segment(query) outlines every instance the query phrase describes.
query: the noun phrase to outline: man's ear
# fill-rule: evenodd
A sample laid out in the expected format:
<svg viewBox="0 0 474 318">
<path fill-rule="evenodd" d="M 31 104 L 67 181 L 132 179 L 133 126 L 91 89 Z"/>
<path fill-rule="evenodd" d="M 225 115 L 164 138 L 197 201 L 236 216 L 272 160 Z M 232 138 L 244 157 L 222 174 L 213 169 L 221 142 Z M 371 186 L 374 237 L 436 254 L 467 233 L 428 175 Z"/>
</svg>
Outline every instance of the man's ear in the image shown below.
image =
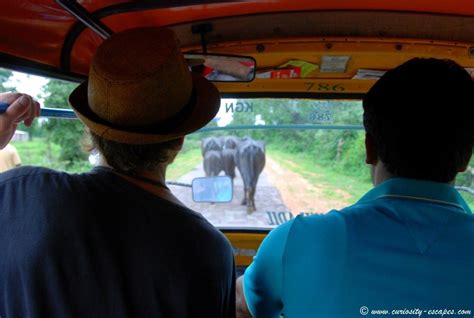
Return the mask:
<svg viewBox="0 0 474 318">
<path fill-rule="evenodd" d="M 173 148 L 173 150 L 180 151 L 182 149 L 185 137 L 184 136 L 176 139 L 176 143 L 174 143 Z"/>
<path fill-rule="evenodd" d="M 378 157 L 374 140 L 370 134 L 366 133 L 365 136 L 365 140 L 366 158 L 366 162 L 367 164 L 376 165 L 378 161 Z"/>
<path fill-rule="evenodd" d="M 464 163 L 462 167 L 458 170 L 458 173 L 461 173 L 466 171 L 469 165 L 472 155 L 472 149 L 470 155 L 466 158 Z"/>
</svg>

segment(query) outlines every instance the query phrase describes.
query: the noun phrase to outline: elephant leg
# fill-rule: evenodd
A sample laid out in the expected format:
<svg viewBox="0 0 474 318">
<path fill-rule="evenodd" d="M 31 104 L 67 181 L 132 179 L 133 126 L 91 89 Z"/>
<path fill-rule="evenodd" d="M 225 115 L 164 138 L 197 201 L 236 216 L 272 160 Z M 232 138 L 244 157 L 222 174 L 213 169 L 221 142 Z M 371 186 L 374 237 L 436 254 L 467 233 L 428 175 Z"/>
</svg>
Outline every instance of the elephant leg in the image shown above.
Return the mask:
<svg viewBox="0 0 474 318">
<path fill-rule="evenodd" d="M 252 207 L 251 188 L 246 191 L 247 195 L 247 213 L 252 213 L 254 211 Z"/>
<path fill-rule="evenodd" d="M 250 189 L 249 194 L 250 207 L 252 211 L 252 212 L 256 211 L 255 200 L 255 194 L 256 190 L 254 186 L 253 188 Z"/>
<path fill-rule="evenodd" d="M 243 199 L 241 203 L 241 205 L 242 205 L 246 206 L 247 204 L 247 189 L 248 188 L 244 187 L 244 194 Z"/>
</svg>

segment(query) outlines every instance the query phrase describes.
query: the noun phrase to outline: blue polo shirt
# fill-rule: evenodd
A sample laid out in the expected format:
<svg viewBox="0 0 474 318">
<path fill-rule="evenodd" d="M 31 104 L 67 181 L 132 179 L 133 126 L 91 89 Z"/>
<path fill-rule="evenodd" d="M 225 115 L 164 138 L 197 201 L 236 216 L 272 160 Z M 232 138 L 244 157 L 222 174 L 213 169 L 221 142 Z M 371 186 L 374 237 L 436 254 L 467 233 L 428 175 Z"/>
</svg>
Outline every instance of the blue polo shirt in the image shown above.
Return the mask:
<svg viewBox="0 0 474 318">
<path fill-rule="evenodd" d="M 299 216 L 272 231 L 263 242 L 253 262 L 246 271 L 244 277 L 244 295 L 253 317 L 279 317 L 282 312 L 285 317 L 337 317 L 341 318 L 385 316 L 414 317 L 441 317 L 439 310 L 446 310 L 444 317 L 450 313 L 449 317 L 474 317 L 474 218 L 469 207 L 454 187 L 446 184 L 408 179 L 393 178 L 372 189 L 354 205 L 341 210 L 307 217 Z M 465 315 L 460 310 L 472 311 L 470 315 Z"/>
</svg>

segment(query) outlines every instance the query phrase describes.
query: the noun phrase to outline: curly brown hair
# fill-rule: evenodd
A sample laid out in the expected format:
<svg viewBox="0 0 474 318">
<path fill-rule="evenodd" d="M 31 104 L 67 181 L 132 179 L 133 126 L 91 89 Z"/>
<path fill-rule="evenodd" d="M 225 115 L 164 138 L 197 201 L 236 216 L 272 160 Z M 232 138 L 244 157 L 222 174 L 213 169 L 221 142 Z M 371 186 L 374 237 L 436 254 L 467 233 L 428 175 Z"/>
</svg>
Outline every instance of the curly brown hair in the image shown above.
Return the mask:
<svg viewBox="0 0 474 318">
<path fill-rule="evenodd" d="M 176 139 L 160 143 L 140 145 L 125 144 L 105 139 L 91 132 L 92 147 L 98 150 L 105 159 L 109 165 L 119 172 L 129 175 L 136 175 L 140 172 L 153 170 L 159 165 L 165 163 L 171 163 L 174 159 L 179 151 L 180 139 Z"/>
</svg>

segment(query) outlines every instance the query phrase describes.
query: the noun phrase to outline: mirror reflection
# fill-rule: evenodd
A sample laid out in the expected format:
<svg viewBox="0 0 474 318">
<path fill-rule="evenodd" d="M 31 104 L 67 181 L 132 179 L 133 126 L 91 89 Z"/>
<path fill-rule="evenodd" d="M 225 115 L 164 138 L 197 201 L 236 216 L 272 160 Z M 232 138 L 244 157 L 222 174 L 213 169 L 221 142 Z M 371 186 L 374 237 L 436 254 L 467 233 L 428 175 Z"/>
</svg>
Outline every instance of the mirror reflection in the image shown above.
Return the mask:
<svg viewBox="0 0 474 318">
<path fill-rule="evenodd" d="M 198 54 L 184 54 L 184 55 L 191 70 L 203 76 L 210 81 L 225 82 L 246 82 L 251 81 L 255 78 L 256 62 L 252 57 L 240 56 L 220 55 Z"/>
<path fill-rule="evenodd" d="M 226 176 L 218 176 L 214 177 L 210 177 L 198 178 L 193 179 L 192 185 L 193 201 L 198 202 L 224 203 L 232 201 L 233 194 L 232 185 L 232 181 L 230 177 Z"/>
</svg>

